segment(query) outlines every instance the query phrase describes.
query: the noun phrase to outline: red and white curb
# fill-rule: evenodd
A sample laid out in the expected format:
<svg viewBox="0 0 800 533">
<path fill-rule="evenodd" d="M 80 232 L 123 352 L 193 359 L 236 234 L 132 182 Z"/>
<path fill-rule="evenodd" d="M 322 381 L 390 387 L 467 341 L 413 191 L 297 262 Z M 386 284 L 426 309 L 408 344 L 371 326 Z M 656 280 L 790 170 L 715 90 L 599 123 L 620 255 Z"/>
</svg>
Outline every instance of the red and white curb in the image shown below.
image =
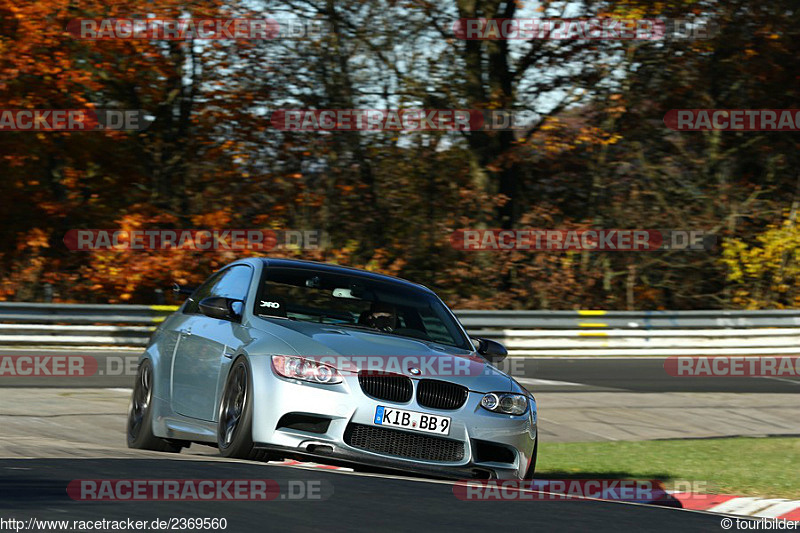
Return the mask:
<svg viewBox="0 0 800 533">
<path fill-rule="evenodd" d="M 800 500 L 776 499 L 771 499 L 730 495 L 714 495 L 691 493 L 682 493 L 678 492 L 671 495 L 679 501 L 685 509 L 699 510 L 716 513 L 765 518 L 779 518 L 796 521 L 800 521 Z"/>
<path fill-rule="evenodd" d="M 300 467 L 321 469 L 326 470 L 332 470 L 352 472 L 355 471 L 351 468 L 320 464 L 311 462 L 303 462 L 295 460 L 286 460 L 282 462 L 273 464 L 276 466 L 289 466 L 293 467 L 296 466 Z"/>
<path fill-rule="evenodd" d="M 793 500 L 773 498 L 769 499 L 765 498 L 749 497 L 730 495 L 717 495 L 666 491 L 674 498 L 679 501 L 684 509 L 698 510 L 715 513 L 763 518 L 773 518 L 800 521 L 800 500 Z M 352 468 L 343 467 L 293 460 L 286 460 L 280 463 L 275 463 L 276 466 L 298 467 L 353 472 Z"/>
</svg>

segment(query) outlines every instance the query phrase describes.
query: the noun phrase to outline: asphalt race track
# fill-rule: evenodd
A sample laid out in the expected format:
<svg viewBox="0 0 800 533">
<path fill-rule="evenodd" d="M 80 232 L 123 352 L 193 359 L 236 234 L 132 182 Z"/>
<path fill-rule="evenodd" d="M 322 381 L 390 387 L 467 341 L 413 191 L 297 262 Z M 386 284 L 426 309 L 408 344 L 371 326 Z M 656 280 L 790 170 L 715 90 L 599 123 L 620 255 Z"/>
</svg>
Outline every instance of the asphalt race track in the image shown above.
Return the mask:
<svg viewBox="0 0 800 533">
<path fill-rule="evenodd" d="M 555 392 L 572 392 L 574 383 L 585 385 L 581 392 L 625 391 L 630 392 L 722 392 L 745 393 L 800 393 L 800 378 L 696 377 L 673 377 L 664 372 L 664 357 L 642 358 L 548 358 L 532 357 L 512 360 L 500 365 L 503 370 L 510 373 L 524 384 L 526 380 L 536 380 L 531 383 L 535 390 Z M 89 355 L 98 360 L 98 370 L 95 375 L 84 377 L 45 376 L 41 377 L 0 377 L 0 386 L 45 387 L 103 387 L 129 387 L 135 372 L 136 359 L 141 351 L 116 349 L 99 350 L 23 348 L 2 347 L 0 355 Z"/>
<path fill-rule="evenodd" d="M 667 375 L 664 369 L 664 357 L 645 358 L 637 357 L 625 358 L 525 358 L 521 379 L 531 378 L 564 382 L 585 384 L 584 392 L 616 390 L 634 392 L 722 392 L 745 393 L 800 393 L 800 378 L 740 377 L 676 377 Z M 541 384 L 541 390 L 570 392 L 569 386 Z"/>
<path fill-rule="evenodd" d="M 462 501 L 455 496 L 451 482 L 382 474 L 323 469 L 309 466 L 227 460 L 218 456 L 213 448 L 196 445 L 178 455 L 126 449 L 124 445 L 124 424 L 128 393 L 132 379 L 124 361 L 135 363 L 138 352 L 119 350 L 96 351 L 2 348 L 0 354 L 90 355 L 99 361 L 96 375 L 83 377 L 23 376 L 0 378 L 2 401 L 0 440 L 0 519 L 35 520 L 164 520 L 184 518 L 226 518 L 228 531 L 393 531 L 453 529 L 475 531 L 620 531 L 719 531 L 721 516 L 672 507 L 582 500 L 562 501 Z M 533 390 L 576 392 L 576 383 L 582 392 L 676 392 L 685 391 L 782 392 L 797 393 L 800 382 L 763 379 L 671 378 L 664 374 L 663 359 L 592 360 L 542 359 L 523 360 L 514 375 Z M 81 501 L 72 499 L 66 490 L 71 480 L 105 480 L 148 479 L 247 479 L 274 480 L 281 489 L 280 496 L 270 501 Z M 295 500 L 288 497 L 291 484 L 314 483 L 322 487 L 321 498 Z"/>
<path fill-rule="evenodd" d="M 21 459 L 0 461 L 0 483 L 5 493 L 0 503 L 1 516 L 26 521 L 33 517 L 39 520 L 148 520 L 183 517 L 226 518 L 228 531 L 238 532 L 269 531 L 426 531 L 430 530 L 489 531 L 643 531 L 691 531 L 718 530 L 721 516 L 660 507 L 597 501 L 461 501 L 455 497 L 450 483 L 242 462 L 174 459 Z M 144 479 L 157 477 L 161 479 L 271 479 L 277 481 L 283 496 L 285 487 L 293 480 L 322 482 L 332 493 L 326 499 L 293 501 L 277 498 L 271 501 L 169 502 L 97 502 L 72 500 L 64 490 L 72 479 Z"/>
</svg>

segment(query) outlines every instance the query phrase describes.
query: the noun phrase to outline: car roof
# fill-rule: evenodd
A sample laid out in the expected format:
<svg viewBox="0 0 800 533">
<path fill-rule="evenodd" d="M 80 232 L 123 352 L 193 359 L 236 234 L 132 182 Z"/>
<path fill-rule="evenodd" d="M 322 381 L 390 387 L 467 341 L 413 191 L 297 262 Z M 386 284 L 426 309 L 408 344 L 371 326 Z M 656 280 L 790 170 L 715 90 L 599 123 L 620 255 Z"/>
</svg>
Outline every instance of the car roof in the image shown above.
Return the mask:
<svg viewBox="0 0 800 533">
<path fill-rule="evenodd" d="M 400 278 L 350 267 L 326 263 L 294 259 L 276 258 L 260 258 L 256 260 L 262 261 L 266 267 L 293 268 L 312 270 L 337 274 L 352 275 L 357 275 L 379 281 L 389 282 L 404 285 L 410 288 L 420 289 L 430 292 L 434 292 L 423 285 Z"/>
</svg>

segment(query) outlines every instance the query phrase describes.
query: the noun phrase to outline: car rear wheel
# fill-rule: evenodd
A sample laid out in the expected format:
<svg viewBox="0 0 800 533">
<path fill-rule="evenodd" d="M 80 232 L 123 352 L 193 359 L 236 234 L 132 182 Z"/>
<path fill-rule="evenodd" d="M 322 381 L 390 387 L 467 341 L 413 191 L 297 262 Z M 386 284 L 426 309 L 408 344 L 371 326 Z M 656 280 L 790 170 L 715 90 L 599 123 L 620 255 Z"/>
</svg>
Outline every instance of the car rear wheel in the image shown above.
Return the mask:
<svg viewBox="0 0 800 533">
<path fill-rule="evenodd" d="M 128 412 L 127 433 L 127 447 L 132 448 L 178 453 L 182 447 L 167 440 L 155 436 L 152 431 L 152 404 L 153 376 L 152 363 L 146 358 L 139 367 L 134 385 Z"/>
<path fill-rule="evenodd" d="M 245 357 L 239 357 L 232 366 L 220 401 L 217 436 L 218 440 L 218 447 L 222 456 L 226 457 L 255 460 L 268 460 L 267 451 L 254 449 L 252 438 L 252 379 L 249 365 Z"/>
</svg>

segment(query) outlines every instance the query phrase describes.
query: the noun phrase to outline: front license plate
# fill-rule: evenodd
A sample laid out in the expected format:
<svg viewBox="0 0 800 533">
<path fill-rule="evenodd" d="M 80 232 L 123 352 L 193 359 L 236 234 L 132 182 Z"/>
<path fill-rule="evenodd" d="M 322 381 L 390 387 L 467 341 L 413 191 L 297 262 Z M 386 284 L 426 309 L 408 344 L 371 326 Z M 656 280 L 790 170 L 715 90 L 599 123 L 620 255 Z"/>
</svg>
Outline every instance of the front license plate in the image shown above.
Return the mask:
<svg viewBox="0 0 800 533">
<path fill-rule="evenodd" d="M 449 434 L 451 418 L 447 417 L 416 412 L 403 410 L 378 405 L 373 422 L 377 425 L 397 427 L 417 431 L 445 435 Z"/>
</svg>

